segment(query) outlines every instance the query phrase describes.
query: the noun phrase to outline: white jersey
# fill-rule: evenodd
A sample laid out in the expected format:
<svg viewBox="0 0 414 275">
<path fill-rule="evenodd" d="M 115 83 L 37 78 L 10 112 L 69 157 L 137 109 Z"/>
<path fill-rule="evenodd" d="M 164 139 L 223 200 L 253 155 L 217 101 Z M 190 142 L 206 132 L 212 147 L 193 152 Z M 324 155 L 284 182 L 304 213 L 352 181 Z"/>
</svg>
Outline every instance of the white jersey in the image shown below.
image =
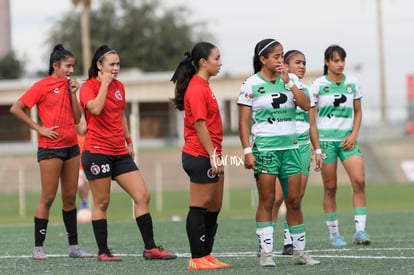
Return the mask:
<svg viewBox="0 0 414 275">
<path fill-rule="evenodd" d="M 305 111 L 298 106 L 297 105 L 296 112 L 296 129 L 298 137 L 298 141 L 299 145 L 311 144 L 310 143 L 309 127 L 308 113 L 309 112 Z M 312 109 L 315 105 L 314 97 L 312 93 L 310 92 L 309 87 L 301 82 L 295 74 L 289 74 L 289 76 L 293 79 L 297 79 L 297 83 L 301 86 L 297 86 L 299 89 L 303 90 L 310 100 L 310 106 Z"/>
<path fill-rule="evenodd" d="M 295 109 L 296 105 L 293 94 L 290 90 L 285 88 L 285 83 L 278 77 L 274 83 L 266 80 L 258 73 L 248 78 L 242 85 L 238 101 L 238 105 L 245 105 L 251 107 L 251 118 L 253 122 L 251 131 L 253 138 L 253 142 L 257 147 L 259 151 L 280 150 L 294 149 L 298 147 L 296 131 Z M 298 87 L 300 85 L 293 79 L 292 79 Z"/>
<path fill-rule="evenodd" d="M 352 132 L 353 126 L 354 101 L 362 98 L 361 88 L 356 78 L 350 76 L 344 75 L 342 82 L 338 84 L 333 82 L 326 77 L 328 76 L 322 76 L 314 81 L 311 86 L 311 92 L 315 95 L 318 106 L 318 112 L 317 125 L 319 133 L 319 137 L 321 141 L 342 141 Z"/>
</svg>

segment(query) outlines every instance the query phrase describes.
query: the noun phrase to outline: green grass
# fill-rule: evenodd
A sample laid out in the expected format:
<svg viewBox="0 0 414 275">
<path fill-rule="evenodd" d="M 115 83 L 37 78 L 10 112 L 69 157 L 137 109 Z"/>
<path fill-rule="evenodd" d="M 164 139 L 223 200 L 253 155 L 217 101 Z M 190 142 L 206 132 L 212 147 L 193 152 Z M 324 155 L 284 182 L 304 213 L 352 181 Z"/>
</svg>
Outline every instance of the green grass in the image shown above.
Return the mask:
<svg viewBox="0 0 414 275">
<path fill-rule="evenodd" d="M 254 273 L 303 274 L 414 274 L 414 210 L 412 196 L 414 192 L 414 185 L 388 184 L 388 185 L 367 185 L 368 216 L 367 229 L 373 241 L 372 245 L 365 247 L 349 244 L 346 248 L 335 249 L 329 245 L 327 232 L 322 209 L 322 187 L 309 186 L 303 202 L 303 209 L 306 228 L 307 248 L 310 254 L 321 261 L 321 265 L 310 267 L 293 265 L 291 257 L 281 256 L 280 252 L 283 244 L 282 223 L 277 224 L 274 244 L 277 267 L 268 269 L 261 268 L 258 264 L 254 217 L 255 209 L 251 207 L 251 189 L 232 189 L 225 203 L 228 207 L 222 210 L 219 220 L 219 229 L 216 239 L 214 253 L 220 259 L 233 265 L 230 269 L 201 272 L 205 274 L 250 274 Z M 153 217 L 155 238 L 157 243 L 164 246 L 167 251 L 177 253 L 179 257 L 173 261 L 146 261 L 141 257 L 143 243 L 131 213 L 131 201 L 125 193 L 113 192 L 109 213 L 109 245 L 115 254 L 123 258 L 124 262 L 108 263 L 97 263 L 96 258 L 88 259 L 70 259 L 65 256 L 67 252 L 67 244 L 64 227 L 61 221 L 61 210 L 60 197 L 57 197 L 52 209 L 45 247 L 49 259 L 45 261 L 33 261 L 30 257 L 33 241 L 33 213 L 39 194 L 26 194 L 26 217 L 19 217 L 19 206 L 17 194 L 0 195 L 0 242 L 2 249 L 0 253 L 0 274 L 175 274 L 191 274 L 187 269 L 189 250 L 185 229 L 185 217 L 188 207 L 188 192 L 181 192 L 164 192 L 163 212 L 156 211 L 156 197 L 153 193 L 151 204 L 151 213 Z M 340 231 L 349 243 L 354 232 L 352 209 L 352 194 L 350 186 L 341 186 L 338 191 L 338 214 L 340 221 Z M 80 224 L 79 229 L 79 243 L 85 250 L 95 253 L 97 249 L 91 226 Z M 183 220 L 176 222 L 170 221 L 172 216 L 180 216 Z"/>
</svg>

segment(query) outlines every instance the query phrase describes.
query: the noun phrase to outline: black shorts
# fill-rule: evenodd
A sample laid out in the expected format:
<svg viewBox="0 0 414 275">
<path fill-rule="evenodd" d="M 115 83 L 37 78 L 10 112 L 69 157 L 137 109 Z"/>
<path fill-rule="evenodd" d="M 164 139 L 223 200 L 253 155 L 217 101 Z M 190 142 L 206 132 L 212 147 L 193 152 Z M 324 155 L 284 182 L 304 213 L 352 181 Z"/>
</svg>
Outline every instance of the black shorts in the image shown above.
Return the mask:
<svg viewBox="0 0 414 275">
<path fill-rule="evenodd" d="M 92 153 L 88 151 L 84 151 L 82 154 L 81 161 L 83 169 L 88 180 L 110 177 L 113 179 L 118 176 L 132 171 L 138 170 L 137 166 L 129 154 L 119 155 L 108 155 L 104 154 Z"/>
<path fill-rule="evenodd" d="M 56 148 L 51 149 L 47 148 L 43 148 L 39 147 L 37 153 L 37 159 L 39 163 L 42 160 L 53 158 L 58 158 L 64 161 L 80 155 L 80 150 L 78 145 L 73 145 L 75 146 Z"/>
<path fill-rule="evenodd" d="M 194 183 L 209 183 L 218 182 L 219 178 L 218 175 L 212 174 L 212 169 L 209 158 L 204 156 L 198 156 L 196 157 L 189 154 L 182 152 L 182 164 L 185 171 L 188 175 L 190 177 L 190 181 Z"/>
</svg>

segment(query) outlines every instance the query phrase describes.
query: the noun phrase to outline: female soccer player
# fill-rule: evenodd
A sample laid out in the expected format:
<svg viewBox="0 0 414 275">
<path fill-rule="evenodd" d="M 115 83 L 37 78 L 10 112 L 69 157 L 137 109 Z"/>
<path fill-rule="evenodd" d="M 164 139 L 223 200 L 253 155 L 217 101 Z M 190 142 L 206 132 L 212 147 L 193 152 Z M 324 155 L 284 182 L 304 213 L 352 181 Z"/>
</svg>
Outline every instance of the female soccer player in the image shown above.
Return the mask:
<svg viewBox="0 0 414 275">
<path fill-rule="evenodd" d="M 309 99 L 304 92 L 299 89 L 289 76 L 283 61 L 283 46 L 274 39 L 265 39 L 255 44 L 253 64 L 255 74 L 247 79 L 242 86 L 238 100 L 239 110 L 239 133 L 245 156 L 244 162 L 245 168 L 254 170 L 259 196 L 259 202 L 256 214 L 256 231 L 261 249 L 260 266 L 276 266 L 272 256 L 273 244 L 272 210 L 275 198 L 276 177 L 287 180 L 287 186 L 288 192 L 286 200 L 287 213 L 286 218 L 293 241 L 293 249 L 294 263 L 312 265 L 320 263 L 305 252 L 305 228 L 302 215 L 300 198 L 301 186 L 301 163 L 296 134 L 295 112 L 296 104 L 307 112 L 310 107 Z M 250 144 L 250 127 L 252 123 L 251 131 L 253 139 Z"/>
<path fill-rule="evenodd" d="M 356 232 L 353 237 L 354 243 L 359 244 L 369 245 L 371 241 L 369 235 L 365 232 L 366 218 L 367 213 L 365 191 L 364 165 L 358 145 L 357 140 L 362 118 L 361 100 L 362 96 L 361 89 L 357 79 L 343 73 L 345 65 L 346 51 L 338 45 L 331 45 L 325 51 L 324 75 L 313 82 L 310 90 L 316 95 L 318 114 L 317 122 L 322 150 L 322 155 L 324 164 L 321 172 L 324 185 L 324 196 L 323 203 L 326 223 L 330 234 L 330 241 L 333 246 L 343 246 L 347 244 L 339 232 L 336 201 L 337 179 L 337 162 L 338 156 L 350 178 L 353 190 L 353 201 Z"/>
<path fill-rule="evenodd" d="M 148 206 L 150 195 L 139 170 L 134 161 L 133 146 L 124 110 L 126 106 L 124 85 L 117 79 L 120 67 L 120 60 L 116 51 L 103 44 L 95 52 L 88 72 L 89 78 L 82 86 L 80 92 L 80 98 L 87 122 L 87 130 L 82 157 L 82 165 L 90 186 L 93 197 L 92 224 L 98 248 L 98 261 L 120 261 L 121 259 L 110 252 L 107 243 L 107 209 L 110 201 L 111 179 L 115 180 L 134 200 L 134 211 L 137 225 L 141 233 L 145 247 L 143 254 L 144 259 L 175 259 L 176 255 L 165 252 L 162 248 L 156 245 L 153 238 L 153 225 Z"/>
<path fill-rule="evenodd" d="M 314 153 L 316 166 L 315 171 L 319 172 L 323 164 L 317 127 L 315 119 L 316 111 L 313 96 L 309 91 L 308 87 L 299 81 L 304 77 L 306 70 L 306 60 L 304 54 L 297 50 L 292 50 L 285 53 L 284 58 L 284 62 L 287 66 L 290 77 L 297 78 L 298 88 L 304 91 L 310 99 L 310 103 L 311 109 L 307 112 L 298 107 L 296 110 L 296 128 L 298 140 L 299 150 L 302 162 L 301 169 L 302 174 L 301 179 L 301 190 L 300 199 L 302 200 L 308 180 L 312 156 L 312 150 Z M 279 209 L 284 199 L 284 195 L 283 191 L 287 192 L 286 188 L 282 188 L 279 180 L 277 180 L 275 198 L 275 202 L 272 214 L 274 223 L 276 223 L 278 215 Z M 282 253 L 284 255 L 293 255 L 293 249 L 292 240 L 289 231 L 287 222 L 285 220 L 284 225 L 284 245 Z M 312 141 L 313 148 L 310 146 Z"/>
<path fill-rule="evenodd" d="M 191 53 L 186 52 L 186 58 L 180 63 L 171 80 L 175 83 L 175 98 L 172 100 L 176 109 L 185 111 L 184 126 L 185 143 L 182 152 L 182 165 L 190 180 L 190 206 L 186 222 L 187 235 L 190 243 L 191 257 L 188 267 L 189 270 L 211 269 L 227 268 L 231 266 L 219 261 L 211 255 L 213 243 L 217 228 L 217 218 L 222 205 L 224 174 L 224 169 L 221 159 L 223 133 L 221 117 L 216 97 L 209 87 L 209 82 L 210 77 L 217 75 L 222 65 L 218 48 L 208 42 L 200 42 L 193 47 Z"/>
<path fill-rule="evenodd" d="M 76 79 L 71 77 L 75 61 L 73 54 L 59 44 L 55 46 L 50 56 L 49 67 L 49 76 L 36 83 L 11 107 L 10 112 L 27 125 L 39 133 L 38 149 L 37 156 L 40 168 L 42 189 L 41 196 L 36 208 L 34 220 L 35 236 L 35 246 L 33 250 L 32 258 L 38 260 L 47 259 L 43 246 L 46 235 L 50 209 L 56 196 L 60 178 L 61 183 L 62 213 L 69 243 L 69 257 L 76 258 L 92 257 L 92 255 L 80 249 L 78 243 L 76 213 L 76 198 L 80 153 L 76 135 L 75 123 L 79 122 L 81 114 L 76 95 L 79 85 Z M 41 125 L 32 120 L 26 113 L 25 109 L 34 107 L 32 106 L 37 105 L 38 114 L 41 121 Z"/>
</svg>

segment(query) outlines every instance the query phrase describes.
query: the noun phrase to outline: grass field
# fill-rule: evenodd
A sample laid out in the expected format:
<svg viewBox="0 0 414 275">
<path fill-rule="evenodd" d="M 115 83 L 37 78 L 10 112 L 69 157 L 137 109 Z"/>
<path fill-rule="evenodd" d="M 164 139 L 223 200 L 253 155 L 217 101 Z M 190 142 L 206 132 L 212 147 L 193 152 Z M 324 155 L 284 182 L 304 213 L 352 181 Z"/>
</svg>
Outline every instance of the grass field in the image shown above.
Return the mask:
<svg viewBox="0 0 414 275">
<path fill-rule="evenodd" d="M 281 221 L 277 225 L 275 235 L 275 253 L 277 268 L 262 269 L 258 264 L 254 217 L 255 209 L 251 207 L 253 192 L 249 189 L 231 189 L 219 219 L 219 228 L 213 253 L 218 258 L 233 265 L 230 269 L 200 272 L 204 274 L 243 274 L 266 273 L 291 274 L 414 274 L 414 185 L 403 184 L 367 185 L 368 214 L 367 231 L 371 236 L 373 243 L 369 246 L 363 247 L 352 244 L 338 249 L 330 246 L 322 209 L 322 187 L 309 186 L 303 202 L 304 219 L 307 230 L 307 251 L 322 262 L 317 266 L 293 266 L 291 257 L 281 256 L 283 226 Z M 45 261 L 35 261 L 30 258 L 33 245 L 33 213 L 39 194 L 26 194 L 26 217 L 19 217 L 18 194 L 0 194 L 0 243 L 2 249 L 0 253 L 0 274 L 188 274 L 187 266 L 190 255 L 185 229 L 185 216 L 188 205 L 188 194 L 184 191 L 163 193 L 163 212 L 156 211 L 156 195 L 152 197 L 151 205 L 156 243 L 164 246 L 167 251 L 177 253 L 179 257 L 173 261 L 145 261 L 142 257 L 143 244 L 135 223 L 131 217 L 131 203 L 129 197 L 124 193 L 113 192 L 109 213 L 109 245 L 115 254 L 123 257 L 123 262 L 100 263 L 95 259 L 70 259 L 66 257 L 67 243 L 60 213 L 61 209 L 60 198 L 56 199 L 52 209 L 45 246 L 49 259 Z M 341 233 L 350 244 L 354 232 L 352 209 L 352 193 L 349 186 L 343 186 L 338 189 L 338 213 Z M 93 253 L 97 252 L 91 225 L 80 224 L 79 229 L 79 242 L 84 249 Z M 171 221 L 172 216 L 182 217 L 180 221 Z"/>
</svg>

